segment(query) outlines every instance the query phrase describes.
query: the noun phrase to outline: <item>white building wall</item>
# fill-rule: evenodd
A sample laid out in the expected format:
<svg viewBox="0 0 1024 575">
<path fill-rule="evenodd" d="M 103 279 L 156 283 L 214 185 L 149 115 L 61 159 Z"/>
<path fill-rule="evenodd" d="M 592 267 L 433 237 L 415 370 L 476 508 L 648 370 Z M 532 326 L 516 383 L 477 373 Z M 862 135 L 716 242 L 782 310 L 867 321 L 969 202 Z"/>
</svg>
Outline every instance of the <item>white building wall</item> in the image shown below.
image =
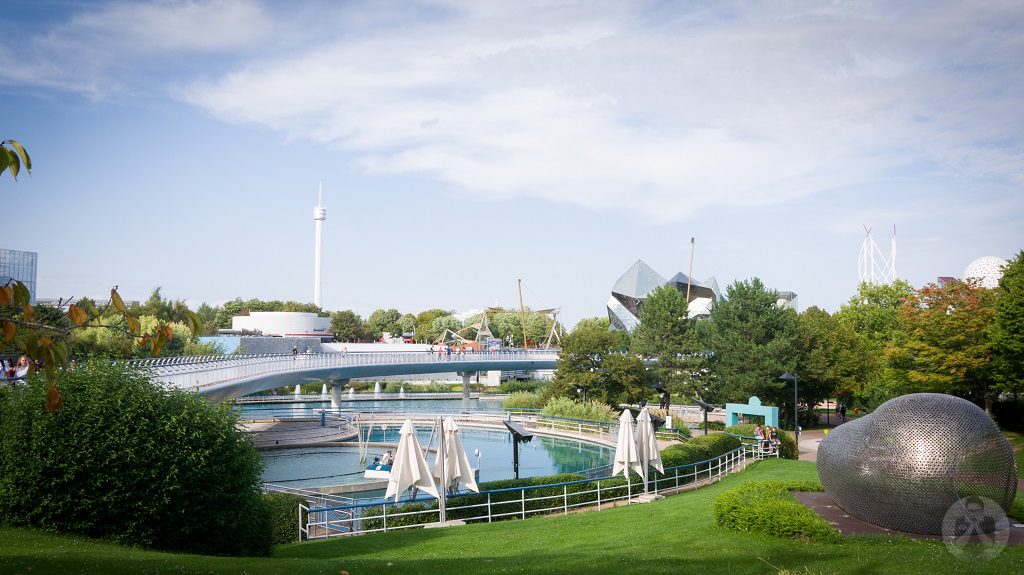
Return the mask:
<svg viewBox="0 0 1024 575">
<path fill-rule="evenodd" d="M 232 330 L 258 331 L 267 336 L 296 337 L 317 337 L 328 336 L 331 322 L 330 317 L 319 317 L 316 313 L 296 312 L 251 312 L 249 316 L 236 316 L 232 318 Z"/>
</svg>

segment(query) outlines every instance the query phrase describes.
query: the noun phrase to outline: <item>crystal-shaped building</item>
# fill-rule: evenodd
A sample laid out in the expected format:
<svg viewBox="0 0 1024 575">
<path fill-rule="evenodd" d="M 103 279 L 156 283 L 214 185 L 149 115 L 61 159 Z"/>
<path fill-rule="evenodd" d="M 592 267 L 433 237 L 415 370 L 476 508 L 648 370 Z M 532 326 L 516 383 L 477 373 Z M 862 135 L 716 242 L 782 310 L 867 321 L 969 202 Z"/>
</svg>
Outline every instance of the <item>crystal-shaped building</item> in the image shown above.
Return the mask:
<svg viewBox="0 0 1024 575">
<path fill-rule="evenodd" d="M 614 284 L 607 306 L 608 316 L 613 329 L 632 331 L 639 323 L 640 310 L 646 297 L 655 289 L 663 285 L 670 285 L 685 295 L 689 284 L 689 308 L 688 315 L 691 319 L 708 316 L 712 307 L 721 294 L 717 281 L 713 277 L 703 281 L 695 280 L 680 272 L 667 281 L 642 260 L 637 260 Z"/>
</svg>

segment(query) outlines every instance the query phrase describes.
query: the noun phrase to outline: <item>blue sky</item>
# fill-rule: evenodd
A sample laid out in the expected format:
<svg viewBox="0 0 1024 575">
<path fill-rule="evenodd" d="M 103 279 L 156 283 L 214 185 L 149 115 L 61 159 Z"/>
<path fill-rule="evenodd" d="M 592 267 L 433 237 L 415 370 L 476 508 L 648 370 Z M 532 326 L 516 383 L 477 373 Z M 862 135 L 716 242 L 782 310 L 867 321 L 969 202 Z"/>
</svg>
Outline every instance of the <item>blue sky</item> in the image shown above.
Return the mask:
<svg viewBox="0 0 1024 575">
<path fill-rule="evenodd" d="M 603 314 L 611 284 L 639 257 L 667 277 L 688 267 L 690 236 L 696 237 L 695 278 L 716 277 L 721 285 L 756 276 L 773 288 L 798 292 L 801 305 L 836 310 L 856 290 L 858 253 L 865 223 L 884 246 L 897 226 L 898 275 L 917 285 L 960 272 L 983 254 L 1012 258 L 1024 245 L 1024 5 L 1019 2 L 287 2 L 223 1 L 213 2 L 5 2 L 0 27 L 5 63 L 0 72 L 3 137 L 21 140 L 35 159 L 32 177 L 0 180 L 5 213 L 1 246 L 39 252 L 39 296 L 98 296 L 117 283 L 126 298 L 143 298 L 157 285 L 171 298 L 215 304 L 236 297 L 312 301 L 313 207 L 320 180 L 326 192 L 324 307 L 367 314 L 377 307 L 464 309 L 517 304 L 516 279 L 522 277 L 526 305 L 561 308 L 568 323 Z"/>
</svg>

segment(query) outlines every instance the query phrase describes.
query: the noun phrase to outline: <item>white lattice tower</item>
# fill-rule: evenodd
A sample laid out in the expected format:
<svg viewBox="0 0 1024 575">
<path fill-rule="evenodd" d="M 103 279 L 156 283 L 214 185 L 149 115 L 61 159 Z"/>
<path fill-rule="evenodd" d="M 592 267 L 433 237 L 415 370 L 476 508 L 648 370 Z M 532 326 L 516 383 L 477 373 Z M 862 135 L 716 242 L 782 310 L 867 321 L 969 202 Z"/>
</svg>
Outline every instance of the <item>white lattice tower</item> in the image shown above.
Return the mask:
<svg viewBox="0 0 1024 575">
<path fill-rule="evenodd" d="M 890 244 L 890 251 L 888 255 L 884 254 L 871 235 L 871 229 L 864 225 L 866 234 L 862 244 L 858 260 L 858 274 L 860 283 L 881 284 L 888 284 L 896 280 L 896 248 L 895 225 L 893 229 L 893 234 Z"/>
</svg>

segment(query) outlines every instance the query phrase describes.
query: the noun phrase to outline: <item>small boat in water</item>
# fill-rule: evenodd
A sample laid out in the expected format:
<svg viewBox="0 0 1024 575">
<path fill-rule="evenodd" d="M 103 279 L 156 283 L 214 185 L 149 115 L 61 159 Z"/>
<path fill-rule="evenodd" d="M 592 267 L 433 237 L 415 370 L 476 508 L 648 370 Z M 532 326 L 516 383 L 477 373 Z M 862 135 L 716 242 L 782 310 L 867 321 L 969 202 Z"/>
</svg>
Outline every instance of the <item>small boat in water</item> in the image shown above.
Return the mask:
<svg viewBox="0 0 1024 575">
<path fill-rule="evenodd" d="M 390 479 L 392 466 L 390 465 L 376 464 L 368 465 L 364 473 L 364 477 L 368 479 Z"/>
</svg>

